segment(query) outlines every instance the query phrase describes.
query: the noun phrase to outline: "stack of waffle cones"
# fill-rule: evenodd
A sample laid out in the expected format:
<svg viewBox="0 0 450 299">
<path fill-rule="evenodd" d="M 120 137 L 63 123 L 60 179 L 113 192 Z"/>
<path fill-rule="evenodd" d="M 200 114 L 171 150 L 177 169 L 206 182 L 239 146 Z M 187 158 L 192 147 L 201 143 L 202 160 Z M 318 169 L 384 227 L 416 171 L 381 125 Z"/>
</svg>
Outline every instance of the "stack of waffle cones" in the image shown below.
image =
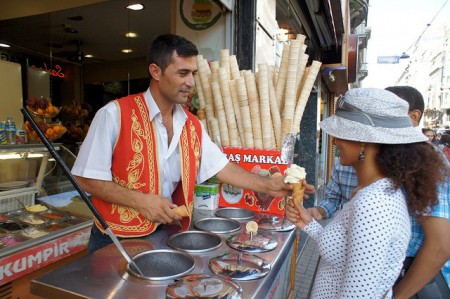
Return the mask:
<svg viewBox="0 0 450 299">
<path fill-rule="evenodd" d="M 225 49 L 220 50 L 220 61 L 208 61 L 201 55 L 197 55 L 198 74 L 195 79 L 199 102 L 198 115 L 213 140 L 220 138 L 222 146 L 242 147 L 264 149 L 281 149 L 283 142 L 288 134 L 297 134 L 300 130 L 301 119 L 321 66 L 321 62 L 313 60 L 310 66 L 308 66 L 309 57 L 305 43 L 306 36 L 298 34 L 295 39 L 284 45 L 278 74 L 274 65 L 263 63 L 258 63 L 258 71 L 240 70 L 235 55 L 230 55 L 229 50 Z"/>
</svg>

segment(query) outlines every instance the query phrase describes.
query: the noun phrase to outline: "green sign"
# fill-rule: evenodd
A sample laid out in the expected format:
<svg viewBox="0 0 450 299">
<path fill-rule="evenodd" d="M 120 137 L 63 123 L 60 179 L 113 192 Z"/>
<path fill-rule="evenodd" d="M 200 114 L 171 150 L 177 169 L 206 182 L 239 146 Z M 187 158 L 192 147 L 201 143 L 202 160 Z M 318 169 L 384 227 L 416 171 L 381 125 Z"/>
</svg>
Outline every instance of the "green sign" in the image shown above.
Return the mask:
<svg viewBox="0 0 450 299">
<path fill-rule="evenodd" d="M 186 26 L 193 30 L 204 30 L 209 28 L 215 24 L 219 20 L 223 13 L 219 9 L 218 13 L 213 17 L 214 3 L 209 0 L 202 0 L 186 1 L 188 6 L 191 3 L 190 7 L 185 10 L 185 0 L 180 0 L 179 10 L 180 16 Z M 190 10 L 190 16 L 188 17 L 185 12 Z"/>
</svg>

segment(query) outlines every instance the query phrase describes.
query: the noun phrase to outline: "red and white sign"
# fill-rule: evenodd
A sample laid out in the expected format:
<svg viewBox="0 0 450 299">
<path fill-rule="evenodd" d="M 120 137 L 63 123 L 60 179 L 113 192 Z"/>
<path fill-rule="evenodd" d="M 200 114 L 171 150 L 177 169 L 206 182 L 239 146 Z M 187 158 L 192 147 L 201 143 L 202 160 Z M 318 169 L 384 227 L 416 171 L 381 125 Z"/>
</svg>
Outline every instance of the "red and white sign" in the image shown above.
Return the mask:
<svg viewBox="0 0 450 299">
<path fill-rule="evenodd" d="M 15 253 L 0 259 L 0 286 L 29 273 L 35 270 L 46 266 L 80 251 L 85 249 L 87 246 L 90 234 L 90 226 L 61 237 Z"/>
<path fill-rule="evenodd" d="M 261 176 L 272 177 L 278 175 L 283 175 L 289 164 L 281 162 L 281 150 L 252 149 L 244 148 L 224 147 L 223 150 L 230 161 L 238 164 L 245 169 Z M 256 211 L 271 213 L 280 215 L 284 215 L 284 199 L 281 197 L 274 197 L 267 194 L 250 191 L 251 190 L 241 189 L 221 183 L 220 188 L 219 207 L 238 207 Z"/>
</svg>

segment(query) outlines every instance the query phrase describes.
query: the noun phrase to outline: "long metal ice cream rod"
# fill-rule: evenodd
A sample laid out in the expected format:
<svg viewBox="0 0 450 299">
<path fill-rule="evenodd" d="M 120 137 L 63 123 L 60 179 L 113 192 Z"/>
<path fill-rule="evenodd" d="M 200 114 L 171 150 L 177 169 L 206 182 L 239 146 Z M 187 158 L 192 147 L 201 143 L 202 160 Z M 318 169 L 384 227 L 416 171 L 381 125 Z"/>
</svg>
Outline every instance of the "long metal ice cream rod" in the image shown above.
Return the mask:
<svg viewBox="0 0 450 299">
<path fill-rule="evenodd" d="M 284 163 L 288 164 L 293 162 L 294 154 L 294 150 L 296 139 L 294 135 L 290 133 L 286 134 L 285 139 L 282 145 L 281 150 L 281 159 Z"/>
<path fill-rule="evenodd" d="M 26 109 L 22 107 L 20 110 L 24 116 L 26 120 L 28 120 L 32 127 L 48 150 L 58 164 L 66 175 L 70 182 L 71 182 L 95 217 L 102 226 L 129 264 L 131 266 L 140 274 L 143 275 L 138 267 L 128 254 L 119 241 L 115 235 L 110 229 L 107 223 L 101 216 L 95 207 L 89 199 L 85 191 L 81 187 L 72 174 L 70 170 L 58 153 L 34 120 L 33 118 Z"/>
<path fill-rule="evenodd" d="M 294 155 L 294 151 L 296 139 L 300 137 L 298 133 L 297 137 L 290 133 L 289 132 L 286 136 L 281 149 L 281 160 L 288 164 L 293 163 Z M 292 257 L 290 268 L 290 292 L 293 292 L 295 285 L 295 272 L 297 264 L 297 255 L 299 243 L 300 233 L 297 229 L 295 240 L 294 243 L 294 247 Z M 286 209 L 284 212 L 283 225 L 286 220 Z M 287 205 L 286 196 L 285 199 L 285 206 Z"/>
</svg>

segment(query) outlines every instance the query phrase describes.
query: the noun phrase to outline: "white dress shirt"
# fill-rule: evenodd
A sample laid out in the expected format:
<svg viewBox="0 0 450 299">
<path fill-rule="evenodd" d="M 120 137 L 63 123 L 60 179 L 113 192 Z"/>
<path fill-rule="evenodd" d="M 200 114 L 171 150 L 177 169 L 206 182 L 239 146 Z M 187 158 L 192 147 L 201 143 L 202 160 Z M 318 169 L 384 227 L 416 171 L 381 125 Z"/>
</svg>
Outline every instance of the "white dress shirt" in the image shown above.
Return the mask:
<svg viewBox="0 0 450 299">
<path fill-rule="evenodd" d="M 108 181 L 112 180 L 111 166 L 112 164 L 112 156 L 118 136 L 119 128 L 119 112 L 115 102 L 110 102 L 99 110 L 96 114 L 93 120 L 88 133 L 81 147 L 76 160 L 72 169 L 73 174 L 82 177 Z M 155 127 L 158 140 L 158 153 L 160 172 L 162 180 L 162 195 L 171 200 L 171 196 L 181 179 L 181 170 L 179 152 L 179 140 L 182 129 L 188 117 L 180 105 L 176 105 L 173 117 L 173 127 L 174 135 L 169 145 L 167 131 L 162 122 L 162 116 L 158 107 L 148 88 L 144 95 L 145 100 L 150 112 L 150 119 Z M 213 176 L 226 166 L 229 161 L 224 153 L 212 141 L 202 125 L 202 134 L 201 157 L 199 170 L 197 174 L 196 180 L 198 184 L 203 182 Z"/>
</svg>

